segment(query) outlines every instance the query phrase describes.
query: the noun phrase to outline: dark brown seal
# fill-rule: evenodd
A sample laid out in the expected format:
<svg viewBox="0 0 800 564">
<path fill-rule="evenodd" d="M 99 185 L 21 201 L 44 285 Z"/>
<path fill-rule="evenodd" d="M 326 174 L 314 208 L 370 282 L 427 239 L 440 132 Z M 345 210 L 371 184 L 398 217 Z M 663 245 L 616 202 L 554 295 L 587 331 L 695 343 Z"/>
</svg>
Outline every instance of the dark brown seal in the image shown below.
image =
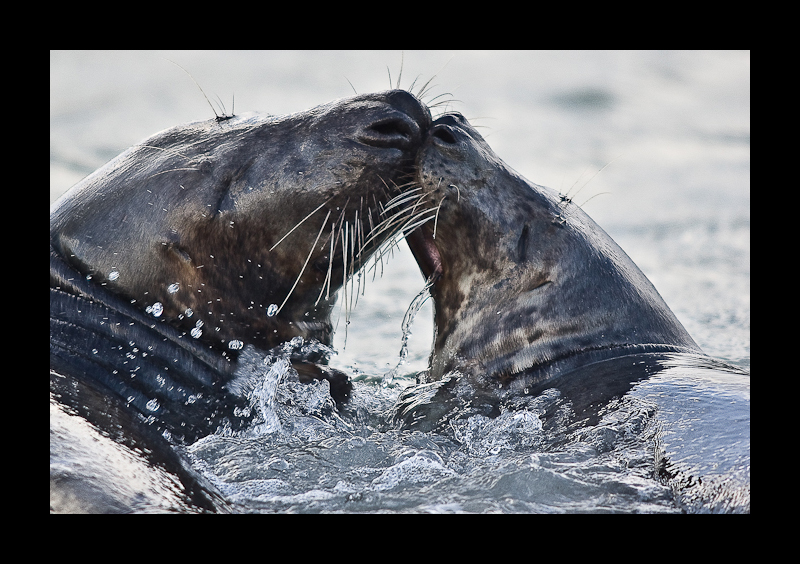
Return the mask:
<svg viewBox="0 0 800 564">
<path fill-rule="evenodd" d="M 450 404 L 495 415 L 500 404 L 509 398 L 536 393 L 556 379 L 580 370 L 583 388 L 592 386 L 592 376 L 611 369 L 598 363 L 640 354 L 701 353 L 697 346 L 650 282 L 619 246 L 576 205 L 553 190 L 531 183 L 508 167 L 460 114 L 446 114 L 435 121 L 417 161 L 421 216 L 431 219 L 406 238 L 425 276 L 433 282 L 430 292 L 434 300 L 435 334 L 429 370 L 419 378 L 424 385 L 407 393 L 400 403 L 399 414 L 408 424 L 442 416 L 442 408 L 430 407 L 447 395 Z"/>
<path fill-rule="evenodd" d="M 164 442 L 192 441 L 222 425 L 235 428 L 248 419 L 247 401 L 227 389 L 240 350 L 248 344 L 265 351 L 298 337 L 330 345 L 335 294 L 402 225 L 410 212 L 402 201 L 390 202 L 413 177 L 413 164 L 431 120 L 429 109 L 409 92 L 395 90 L 345 99 L 285 117 L 249 114 L 187 124 L 163 131 L 128 150 L 72 188 L 52 207 L 50 219 L 51 301 L 51 401 L 63 405 L 132 450 L 154 452 L 184 484 L 191 503 L 203 507 L 216 505 L 178 464 Z M 345 401 L 351 387 L 345 375 L 327 368 L 325 352 L 292 359 L 301 378 L 327 378 L 336 401 Z M 130 421 L 139 421 L 144 429 L 129 429 Z"/>
</svg>

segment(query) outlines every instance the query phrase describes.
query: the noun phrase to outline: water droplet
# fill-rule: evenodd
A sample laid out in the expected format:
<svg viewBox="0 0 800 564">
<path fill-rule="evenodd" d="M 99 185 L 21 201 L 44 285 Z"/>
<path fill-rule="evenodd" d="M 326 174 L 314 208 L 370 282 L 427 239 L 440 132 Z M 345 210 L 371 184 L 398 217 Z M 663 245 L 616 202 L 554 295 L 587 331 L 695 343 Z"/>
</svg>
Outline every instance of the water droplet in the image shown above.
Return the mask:
<svg viewBox="0 0 800 564">
<path fill-rule="evenodd" d="M 196 339 L 200 337 L 202 334 L 202 330 L 198 327 L 194 327 L 190 332 L 191 336 Z"/>
<path fill-rule="evenodd" d="M 98 354 L 98 350 L 95 348 L 94 348 L 91 350 L 92 354 Z"/>
<path fill-rule="evenodd" d="M 266 312 L 268 317 L 272 317 L 275 316 L 278 310 L 278 305 L 276 304 L 271 304 L 268 308 Z"/>
<path fill-rule="evenodd" d="M 174 283 L 169 285 L 167 289 L 169 293 L 173 294 L 177 292 L 179 288 L 179 284 L 178 283 Z"/>
<path fill-rule="evenodd" d="M 158 410 L 160 406 L 157 400 L 155 399 L 152 399 L 146 403 L 146 408 L 151 411 L 156 411 Z"/>
<path fill-rule="evenodd" d="M 228 344 L 228 348 L 232 350 L 238 350 L 242 349 L 243 345 L 243 342 L 239 340 L 231 340 Z"/>
<path fill-rule="evenodd" d="M 184 313 L 186 317 L 191 317 L 193 314 L 194 313 L 192 309 L 191 308 L 187 308 Z"/>
<path fill-rule="evenodd" d="M 160 302 L 156 302 L 152 305 L 147 307 L 145 311 L 155 317 L 160 317 L 163 312 L 163 306 Z"/>
<path fill-rule="evenodd" d="M 119 272 L 117 271 L 113 271 L 109 273 L 108 278 L 109 281 L 114 281 L 118 279 L 119 277 Z"/>
</svg>

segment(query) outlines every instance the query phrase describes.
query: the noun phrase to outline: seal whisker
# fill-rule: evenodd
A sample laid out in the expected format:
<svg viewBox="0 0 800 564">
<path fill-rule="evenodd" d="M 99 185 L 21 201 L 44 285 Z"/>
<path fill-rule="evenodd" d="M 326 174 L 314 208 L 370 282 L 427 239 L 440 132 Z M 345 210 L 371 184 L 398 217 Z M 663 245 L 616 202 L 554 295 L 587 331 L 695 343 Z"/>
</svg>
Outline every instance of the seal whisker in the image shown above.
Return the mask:
<svg viewBox="0 0 800 564">
<path fill-rule="evenodd" d="M 345 80 L 349 83 L 354 92 L 355 95 L 359 95 L 358 94 L 355 88 L 349 79 L 345 76 Z"/>
<path fill-rule="evenodd" d="M 224 104 L 218 94 L 216 94 L 217 102 L 223 116 L 227 116 L 226 108 L 225 108 Z"/>
<path fill-rule="evenodd" d="M 436 108 L 441 106 L 445 106 L 453 102 L 462 102 L 461 100 L 454 98 L 452 93 L 446 92 L 433 97 L 427 104 L 429 108 Z M 430 103 L 439 98 L 444 96 L 451 96 L 451 98 L 439 101 L 435 103 Z"/>
<path fill-rule="evenodd" d="M 580 204 L 578 206 L 582 208 L 584 205 L 596 197 L 600 195 L 609 194 L 611 194 L 611 192 L 602 192 L 594 195 L 590 197 L 586 200 Z"/>
<path fill-rule="evenodd" d="M 325 294 L 327 288 L 326 300 L 328 300 L 330 296 L 330 287 L 332 268 L 334 249 L 334 238 L 335 224 L 331 224 L 331 235 L 330 237 L 331 247 L 329 255 L 329 263 L 325 279 L 324 281 L 318 297 L 314 304 L 315 308 L 318 305 L 324 292 Z"/>
<path fill-rule="evenodd" d="M 404 58 L 404 52 L 401 51 L 401 62 L 400 69 L 396 85 L 396 89 L 399 89 L 402 75 Z"/>
<path fill-rule="evenodd" d="M 427 212 L 434 211 L 434 209 L 430 208 L 413 217 L 401 228 L 401 232 L 405 234 L 413 232 L 416 228 L 431 220 L 435 218 L 435 215 L 428 216 L 423 218 L 423 214 Z"/>
<path fill-rule="evenodd" d="M 299 222 L 274 244 L 269 250 L 270 251 L 274 250 L 282 241 L 296 229 L 309 218 L 326 205 L 333 199 L 333 196 L 320 205 L 315 209 L 311 212 Z"/>
<path fill-rule="evenodd" d="M 385 214 L 387 210 L 391 209 L 400 205 L 416 197 L 418 197 L 414 193 L 422 190 L 422 187 L 418 187 L 407 191 L 391 200 L 387 204 L 383 209 L 381 213 Z"/>
<path fill-rule="evenodd" d="M 347 298 L 347 283 L 348 279 L 347 268 L 347 255 L 346 251 L 347 245 L 347 221 L 340 230 L 343 248 L 343 264 L 342 299 L 342 304 L 340 307 L 336 326 L 338 330 L 338 324 L 341 317 L 341 312 L 344 308 L 345 316 L 345 338 L 344 342 L 346 346 L 348 332 L 349 318 Z"/>
<path fill-rule="evenodd" d="M 384 205 L 389 205 L 399 198 L 401 198 L 407 194 L 411 191 L 418 185 L 416 181 L 412 179 L 408 182 L 404 183 L 400 185 L 394 184 L 394 190 L 395 194 L 390 196 L 391 195 L 387 194 L 387 200 Z"/>
<path fill-rule="evenodd" d="M 358 300 L 358 292 L 355 288 L 356 282 L 353 278 L 357 278 L 356 273 L 360 271 L 361 265 L 360 257 L 358 263 L 359 263 L 357 268 L 354 254 L 357 237 L 357 223 L 353 222 L 350 233 L 351 237 L 350 252 L 350 275 L 351 293 L 350 298 L 351 312 L 355 307 Z M 357 281 L 360 290 L 360 278 Z M 355 301 L 353 296 L 355 290 Z"/>
<path fill-rule="evenodd" d="M 373 263 L 371 267 L 374 271 L 373 278 L 373 282 L 377 274 L 377 264 L 380 259 L 381 265 L 381 278 L 384 273 L 384 266 L 383 257 L 390 253 L 392 257 L 395 249 L 400 249 L 399 244 L 400 240 L 397 235 L 396 235 L 386 241 L 375 251 L 375 255 L 373 257 Z"/>
<path fill-rule="evenodd" d="M 581 174 L 571 186 L 564 195 L 561 196 L 561 200 L 562 202 L 566 201 L 568 205 L 572 201 L 572 197 L 570 194 L 582 177 L 588 171 L 588 165 Z M 582 188 L 577 191 L 579 192 Z"/>
<path fill-rule="evenodd" d="M 568 198 L 566 197 L 562 197 L 562 201 L 567 201 L 567 203 L 571 202 L 575 197 L 581 191 L 601 172 L 622 155 L 619 155 L 613 159 L 594 173 L 575 193 L 570 196 L 571 191 L 586 171 L 578 178 L 570 189 L 567 193 Z"/>
<path fill-rule="evenodd" d="M 202 88 L 188 71 L 183 67 L 179 64 L 174 61 L 164 58 L 168 61 L 177 66 L 186 73 L 195 84 L 201 92 L 215 115 L 215 118 L 219 120 L 220 116 L 217 113 L 209 99 Z"/>
<path fill-rule="evenodd" d="M 385 180 L 381 177 L 379 177 L 382 183 L 382 189 L 387 199 L 387 203 L 391 203 L 391 201 L 395 199 L 404 195 L 406 191 L 402 190 L 407 187 L 413 185 L 417 182 L 410 176 L 406 177 L 412 179 L 407 182 L 399 185 L 392 181 L 393 189 L 389 187 Z M 396 194 L 393 197 L 392 194 Z"/>
<path fill-rule="evenodd" d="M 406 90 L 409 92 L 412 92 L 417 80 L 422 76 L 418 74 L 414 79 L 410 85 Z"/>
<path fill-rule="evenodd" d="M 383 219 L 376 227 L 375 236 L 380 235 L 384 230 L 391 229 L 398 223 L 406 220 L 409 215 L 413 216 L 417 211 L 420 205 L 430 200 L 430 194 L 423 194 L 418 196 L 412 205 L 408 205 Z"/>
<path fill-rule="evenodd" d="M 387 206 L 384 210 L 384 214 L 387 209 L 396 207 L 401 204 L 405 204 L 411 200 L 415 200 L 413 205 L 408 205 L 394 213 L 385 220 L 390 220 L 410 211 L 412 214 L 419 204 L 429 198 L 430 194 L 414 194 L 414 192 L 418 192 L 422 188 L 416 188 L 406 192 L 403 198 L 395 198 L 396 201 L 391 206 Z"/>
<path fill-rule="evenodd" d="M 380 176 L 377 177 L 381 180 L 382 185 L 381 189 L 383 190 L 384 194 L 388 200 L 391 190 L 385 180 Z"/>
<path fill-rule="evenodd" d="M 371 233 L 360 249 L 359 254 L 365 250 L 372 241 L 388 230 L 394 230 L 396 225 L 399 223 L 408 221 L 409 212 L 413 216 L 417 207 L 419 206 L 420 202 L 426 199 L 428 195 L 423 195 L 418 198 L 413 207 L 401 210 L 387 217 L 380 222 Z"/>
<path fill-rule="evenodd" d="M 350 283 L 350 301 L 351 311 L 353 306 L 353 288 L 354 284 L 353 277 L 355 270 L 354 246 L 356 237 L 355 230 L 355 224 L 350 225 L 348 221 L 348 227 L 349 243 L 347 246 L 346 251 L 349 255 L 349 261 L 348 280 Z M 348 319 L 349 321 L 349 314 Z"/>
<path fill-rule="evenodd" d="M 436 238 L 437 229 L 439 213 L 441 206 L 445 199 L 446 199 L 447 195 L 445 195 L 440 201 L 437 207 L 436 208 L 436 212 L 434 222 L 434 226 L 432 238 L 435 240 Z"/>
<path fill-rule="evenodd" d="M 362 220 L 359 220 L 358 226 L 359 240 L 359 251 L 358 255 L 359 263 L 359 271 L 363 269 L 361 253 L 361 249 L 363 248 L 363 232 L 364 232 Z M 361 278 L 359 278 L 359 287 L 362 295 L 364 295 L 365 287 L 367 285 L 361 286 Z"/>
<path fill-rule="evenodd" d="M 292 287 L 281 305 L 279 306 L 274 315 L 278 314 L 289 299 L 303 274 L 319 239 L 325 227 L 330 216 L 330 210 L 329 210 L 314 242 L 312 245 L 308 255 L 302 268 Z"/>
<path fill-rule="evenodd" d="M 358 216 L 359 210 L 356 210 L 356 214 L 353 220 L 353 228 L 355 232 L 353 236 L 353 247 L 355 247 L 357 242 L 359 242 L 359 247 L 361 241 L 363 238 L 361 235 L 361 227 L 362 229 L 361 221 Z M 358 267 L 356 270 L 361 270 L 361 257 L 359 254 L 358 261 Z"/>
<path fill-rule="evenodd" d="M 453 184 L 450 184 L 449 187 L 454 188 L 456 189 L 457 193 L 457 202 L 460 202 L 460 190 L 458 186 Z"/>
<path fill-rule="evenodd" d="M 426 208 L 415 212 L 411 209 L 410 216 L 404 213 L 410 211 L 401 212 L 394 215 L 379 224 L 379 227 L 384 225 L 383 229 L 391 229 L 404 234 L 413 230 L 433 218 L 433 216 L 421 219 L 428 211 L 433 211 L 438 208 Z M 382 260 L 384 254 L 399 244 L 396 236 L 382 244 L 376 252 L 375 264 L 379 258 Z M 401 222 L 405 222 L 400 228 L 396 228 L 394 225 Z M 416 205 L 424 199 L 421 196 Z M 359 251 L 363 252 L 364 248 Z"/>
<path fill-rule="evenodd" d="M 334 224 L 340 232 L 343 228 L 345 220 L 346 205 L 349 201 L 349 197 L 348 200 L 345 204 L 342 209 L 339 217 L 334 223 Z M 332 249 L 332 257 L 335 252 L 336 247 L 338 244 L 339 233 L 331 234 L 334 242 Z"/>
<path fill-rule="evenodd" d="M 394 248 L 397 244 L 396 238 L 392 238 L 392 239 L 385 242 L 376 252 L 373 259 L 373 267 L 374 271 L 373 282 L 377 273 L 377 265 L 379 259 L 381 263 L 381 277 L 383 276 L 384 270 L 384 264 L 383 259 L 384 255 Z"/>
<path fill-rule="evenodd" d="M 436 74 L 435 74 L 431 76 L 431 77 L 419 90 L 415 95 L 418 99 L 422 99 L 427 91 L 430 84 L 436 77 Z"/>
<path fill-rule="evenodd" d="M 443 106 L 446 107 L 453 102 L 463 102 L 459 99 L 453 98 L 449 98 L 451 99 L 441 100 L 433 104 L 429 105 L 429 108 L 438 108 Z"/>
</svg>

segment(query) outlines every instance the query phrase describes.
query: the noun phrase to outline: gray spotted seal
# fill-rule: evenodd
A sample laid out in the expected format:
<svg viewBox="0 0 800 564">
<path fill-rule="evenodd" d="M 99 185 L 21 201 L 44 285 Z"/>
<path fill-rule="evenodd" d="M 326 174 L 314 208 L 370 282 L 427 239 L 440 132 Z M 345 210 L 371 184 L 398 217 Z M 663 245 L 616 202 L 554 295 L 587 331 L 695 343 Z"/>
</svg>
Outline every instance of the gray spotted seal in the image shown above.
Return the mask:
<svg viewBox="0 0 800 564">
<path fill-rule="evenodd" d="M 418 377 L 420 385 L 407 391 L 399 401 L 396 415 L 403 424 L 424 427 L 441 425 L 446 413 L 482 413 L 495 416 L 503 403 L 517 401 L 556 384 L 569 389 L 575 401 L 586 407 L 625 390 L 625 386 L 658 368 L 659 361 L 672 354 L 703 355 L 699 348 L 646 277 L 614 241 L 576 205 L 553 190 L 533 184 L 508 167 L 461 114 L 451 113 L 436 119 L 419 154 L 417 164 L 418 217 L 426 222 L 405 238 L 430 286 L 434 304 L 434 341 L 428 371 Z"/>
<path fill-rule="evenodd" d="M 193 441 L 223 425 L 236 428 L 248 419 L 243 400 L 225 387 L 235 372 L 237 358 L 244 345 L 268 350 L 296 337 L 331 344 L 334 295 L 403 224 L 409 212 L 403 202 L 389 203 L 412 177 L 416 155 L 432 119 L 428 108 L 409 92 L 394 90 L 335 101 L 305 112 L 279 117 L 257 114 L 225 116 L 170 128 L 132 147 L 73 187 L 52 206 L 50 218 L 50 340 L 51 408 L 85 420 L 129 452 L 147 452 L 146 461 L 166 469 L 184 484 L 178 496 L 188 506 L 209 509 L 221 508 L 217 495 L 170 449 L 171 444 Z M 346 376 L 326 367 L 325 353 L 294 359 L 301 379 L 327 379 L 337 402 L 346 401 L 350 384 Z M 91 510 L 129 509 L 109 485 L 101 484 L 70 489 Z M 54 441 L 51 414 L 51 492 L 74 479 L 53 471 Z"/>
</svg>

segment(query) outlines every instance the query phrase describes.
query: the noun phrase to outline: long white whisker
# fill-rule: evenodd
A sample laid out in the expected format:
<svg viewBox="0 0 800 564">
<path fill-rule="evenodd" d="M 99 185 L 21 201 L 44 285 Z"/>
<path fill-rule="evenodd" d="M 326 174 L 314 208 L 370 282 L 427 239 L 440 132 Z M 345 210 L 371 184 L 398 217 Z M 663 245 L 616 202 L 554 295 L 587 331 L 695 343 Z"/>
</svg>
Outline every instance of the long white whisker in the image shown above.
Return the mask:
<svg viewBox="0 0 800 564">
<path fill-rule="evenodd" d="M 399 205 L 416 197 L 412 192 L 417 192 L 423 188 L 419 187 L 404 192 L 401 196 L 398 196 L 389 201 L 382 211 L 384 215 L 386 211 Z"/>
<path fill-rule="evenodd" d="M 335 231 L 335 223 L 331 225 L 331 247 L 329 257 L 329 264 L 324 283 L 319 295 L 315 303 L 315 307 L 318 304 L 327 287 L 326 301 L 330 296 L 330 287 L 332 268 L 333 257 L 334 253 Z"/>
<path fill-rule="evenodd" d="M 384 273 L 384 263 L 383 258 L 388 252 L 393 251 L 394 247 L 398 247 L 398 242 L 396 236 L 383 243 L 376 251 L 373 261 L 373 267 L 375 270 L 373 277 L 373 282 L 377 273 L 377 266 L 378 260 L 380 260 L 381 266 L 381 278 Z"/>
<path fill-rule="evenodd" d="M 289 292 L 283 302 L 275 313 L 276 316 L 281 310 L 286 303 L 293 292 L 301 277 L 313 253 L 317 243 L 318 242 L 322 232 L 326 226 L 328 220 L 330 216 L 330 210 L 329 209 L 326 217 L 311 248 L 303 266 L 298 276 Z"/>
<path fill-rule="evenodd" d="M 347 272 L 347 254 L 346 250 L 347 246 L 347 237 L 348 223 L 344 222 L 344 227 L 341 231 L 343 250 L 343 285 L 342 292 L 343 296 L 342 305 L 340 308 L 339 320 L 341 316 L 341 309 L 344 308 L 345 316 L 345 347 L 346 345 L 348 331 L 349 317 L 347 302 L 347 281 L 348 277 Z M 337 321 L 337 327 L 338 325 L 338 319 Z"/>
<path fill-rule="evenodd" d="M 587 203 L 596 197 L 600 195 L 611 194 L 611 192 L 600 192 L 590 197 L 582 203 L 577 206 L 582 208 L 586 203 Z"/>
<path fill-rule="evenodd" d="M 361 248 L 363 248 L 363 235 L 364 231 L 363 224 L 363 220 L 359 222 L 359 269 L 363 268 L 362 267 L 361 256 Z M 359 278 L 359 285 L 363 297 L 366 285 L 367 284 L 361 285 L 361 278 Z"/>
<path fill-rule="evenodd" d="M 268 250 L 271 251 L 275 248 L 289 235 L 303 223 L 333 199 L 333 196 L 323 203 L 310 213 L 298 223 L 291 229 L 277 242 Z"/>
<path fill-rule="evenodd" d="M 420 218 L 424 213 L 429 211 L 433 211 L 431 208 L 430 210 L 426 210 L 413 218 L 405 225 L 401 229 L 404 235 L 411 232 L 418 227 L 431 220 L 435 218 L 434 215 L 420 219 L 414 223 L 410 223 L 412 220 Z"/>
<path fill-rule="evenodd" d="M 379 223 L 371 233 L 358 253 L 362 253 L 365 247 L 384 232 L 393 228 L 395 224 L 406 220 L 407 215 L 413 215 L 417 207 L 428 198 L 428 194 L 420 195 L 414 205 L 398 212 L 386 218 Z"/>
<path fill-rule="evenodd" d="M 586 181 L 582 187 L 577 190 L 573 195 L 569 195 L 569 190 L 567 194 L 570 200 L 574 200 L 578 193 L 584 189 L 594 178 L 606 168 L 612 164 L 619 156 L 613 159 L 597 171 Z M 571 190 L 580 179 L 580 177 L 570 189 Z"/>
<path fill-rule="evenodd" d="M 435 240 L 437 231 L 438 219 L 439 212 L 441 208 L 442 202 L 446 199 L 447 195 L 445 195 L 440 201 L 436 209 L 436 213 L 434 221 L 433 239 Z"/>
</svg>

